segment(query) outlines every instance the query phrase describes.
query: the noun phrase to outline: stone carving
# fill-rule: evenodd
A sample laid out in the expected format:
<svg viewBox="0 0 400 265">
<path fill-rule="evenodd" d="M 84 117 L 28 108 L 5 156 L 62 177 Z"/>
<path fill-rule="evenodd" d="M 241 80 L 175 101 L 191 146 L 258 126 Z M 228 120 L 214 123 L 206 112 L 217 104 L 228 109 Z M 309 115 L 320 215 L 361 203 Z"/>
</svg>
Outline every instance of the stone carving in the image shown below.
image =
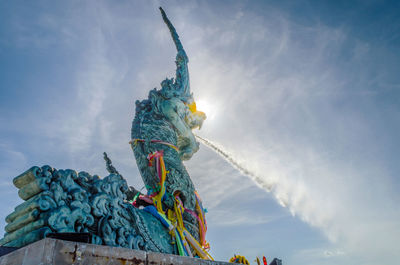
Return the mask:
<svg viewBox="0 0 400 265">
<path fill-rule="evenodd" d="M 50 232 L 84 232 L 92 234 L 92 243 L 169 253 L 174 253 L 168 233 L 156 219 L 145 211 L 134 208 L 130 203 L 126 202 L 126 193 L 129 189 L 126 181 L 121 175 L 113 173 L 102 179 L 95 175 L 93 176 L 85 172 L 77 172 L 73 170 L 57 170 L 46 165 L 40 168 L 35 166 L 14 179 L 14 185 L 19 189 L 19 196 L 27 201 L 16 207 L 14 212 L 5 218 L 8 224 L 5 228 L 6 233 L 0 244 L 6 246 L 20 247 L 40 239 Z M 155 243 L 150 239 L 156 238 Z"/>
<path fill-rule="evenodd" d="M 182 255 L 178 248 L 173 235 L 174 227 L 167 227 L 145 206 L 156 202 L 153 195 L 164 192 L 160 199 L 162 205 L 157 205 L 161 211 L 170 214 L 177 207 L 176 202 L 182 202 L 184 228 L 198 241 L 204 243 L 205 228 L 200 225 L 200 211 L 202 207 L 192 182 L 182 162 L 190 158 L 200 148 L 191 130 L 195 128 L 200 128 L 206 116 L 203 112 L 197 111 L 193 96 L 190 92 L 188 65 L 188 59 L 174 27 L 168 19 L 164 11 L 160 8 L 163 19 L 169 29 L 177 50 L 176 63 L 176 77 L 162 81 L 160 90 L 154 89 L 150 91 L 148 99 L 136 102 L 136 113 L 132 125 L 132 137 L 131 146 L 148 193 L 142 194 L 132 187 L 128 187 L 127 182 L 112 165 L 111 161 L 105 152 L 104 157 L 109 175 L 104 178 L 84 172 L 77 172 L 73 170 L 58 170 L 49 166 L 33 167 L 14 179 L 14 185 L 19 189 L 18 194 L 25 202 L 17 206 L 14 212 L 6 217 L 5 235 L 0 241 L 0 245 L 17 247 L 21 247 L 45 237 L 49 232 L 77 232 L 91 234 L 91 243 Z M 160 160 L 165 168 L 166 175 L 164 185 L 157 174 L 160 169 Z M 149 160 L 149 155 L 157 156 L 157 164 Z M 193 252 L 193 245 L 190 252 L 186 247 L 186 253 Z M 135 203 L 128 202 L 136 198 Z"/>
</svg>

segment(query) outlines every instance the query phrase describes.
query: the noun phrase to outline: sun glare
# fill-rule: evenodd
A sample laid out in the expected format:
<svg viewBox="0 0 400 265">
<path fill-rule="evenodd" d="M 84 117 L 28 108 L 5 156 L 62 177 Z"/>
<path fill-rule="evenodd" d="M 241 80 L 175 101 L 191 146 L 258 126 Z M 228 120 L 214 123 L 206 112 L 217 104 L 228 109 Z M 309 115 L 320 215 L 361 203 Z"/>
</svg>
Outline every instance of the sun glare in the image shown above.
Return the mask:
<svg viewBox="0 0 400 265">
<path fill-rule="evenodd" d="M 205 113 L 207 117 L 207 119 L 211 119 L 210 120 L 214 119 L 216 113 L 216 109 L 214 105 L 211 104 L 207 101 L 201 99 L 196 101 L 196 107 L 198 111 L 201 111 Z"/>
</svg>

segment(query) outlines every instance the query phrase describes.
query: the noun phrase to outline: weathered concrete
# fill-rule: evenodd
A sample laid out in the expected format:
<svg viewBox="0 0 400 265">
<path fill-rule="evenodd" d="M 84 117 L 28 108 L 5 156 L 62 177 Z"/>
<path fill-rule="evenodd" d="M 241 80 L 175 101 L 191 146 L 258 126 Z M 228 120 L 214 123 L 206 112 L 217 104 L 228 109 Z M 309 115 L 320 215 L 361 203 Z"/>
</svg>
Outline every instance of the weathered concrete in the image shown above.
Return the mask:
<svg viewBox="0 0 400 265">
<path fill-rule="evenodd" d="M 56 239 L 46 238 L 10 253 L 4 256 L 0 257 L 0 265 L 13 265 L 17 264 L 28 265 L 64 265 L 68 264 L 81 265 L 185 265 L 226 265 L 231 263 L 226 262 L 210 261 L 167 254 L 148 252 L 118 247 L 113 247 L 87 244 L 60 240 Z"/>
<path fill-rule="evenodd" d="M 186 257 L 167 254 L 160 253 L 148 252 L 147 255 L 147 265 L 187 265 L 185 264 L 192 265 L 224 265 L 231 264 L 233 263 L 217 261 L 203 260 L 202 259 Z"/>
</svg>

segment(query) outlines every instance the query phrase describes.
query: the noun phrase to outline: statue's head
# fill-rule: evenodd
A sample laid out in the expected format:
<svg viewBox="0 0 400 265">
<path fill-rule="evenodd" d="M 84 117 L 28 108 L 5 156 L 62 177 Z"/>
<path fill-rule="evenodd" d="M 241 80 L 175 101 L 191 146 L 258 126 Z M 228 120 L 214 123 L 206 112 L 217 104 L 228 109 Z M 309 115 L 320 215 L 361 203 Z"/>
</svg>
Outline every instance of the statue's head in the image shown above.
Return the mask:
<svg viewBox="0 0 400 265">
<path fill-rule="evenodd" d="M 181 84 L 179 84 L 175 81 L 174 83 L 174 78 L 169 79 L 168 77 L 161 82 L 161 88 L 160 93 L 165 99 L 178 98 L 186 104 L 193 101 L 193 96 L 190 92 L 190 88 L 182 88 Z"/>
<path fill-rule="evenodd" d="M 177 92 L 174 88 L 174 80 L 172 77 L 171 79 L 167 78 L 161 82 L 161 89 L 159 92 L 162 97 L 166 99 L 170 99 L 179 96 Z"/>
<path fill-rule="evenodd" d="M 167 78 L 161 82 L 161 90 L 159 90 L 159 93 L 164 100 L 171 100 L 169 99 L 179 100 L 182 104 L 186 106 L 188 110 L 184 116 L 185 122 L 190 129 L 201 128 L 204 120 L 207 118 L 204 112 L 197 110 L 196 104 L 194 100 L 193 95 L 190 91 L 186 90 L 182 90 L 176 89 L 176 85 L 173 78 L 169 79 Z"/>
<path fill-rule="evenodd" d="M 188 101 L 186 104 L 189 109 L 188 115 L 187 115 L 185 120 L 188 125 L 191 129 L 195 129 L 196 128 L 201 129 L 203 123 L 206 118 L 206 114 L 204 112 L 197 110 L 196 104 L 192 96 L 190 104 Z"/>
</svg>

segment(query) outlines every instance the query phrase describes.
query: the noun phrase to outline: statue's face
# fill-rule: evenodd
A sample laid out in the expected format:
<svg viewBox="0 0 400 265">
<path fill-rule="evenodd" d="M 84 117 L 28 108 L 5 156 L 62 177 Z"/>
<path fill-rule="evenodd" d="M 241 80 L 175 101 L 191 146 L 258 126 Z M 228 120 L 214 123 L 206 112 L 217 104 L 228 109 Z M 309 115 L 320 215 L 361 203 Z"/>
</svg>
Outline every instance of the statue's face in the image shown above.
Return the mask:
<svg viewBox="0 0 400 265">
<path fill-rule="evenodd" d="M 188 104 L 187 105 L 187 106 L 189 109 L 188 115 L 186 117 L 186 122 L 192 130 L 193 129 L 197 128 L 201 129 L 203 122 L 206 118 L 206 114 L 204 112 L 200 111 L 198 111 L 196 107 L 196 103 L 193 101 L 192 103 Z"/>
</svg>

